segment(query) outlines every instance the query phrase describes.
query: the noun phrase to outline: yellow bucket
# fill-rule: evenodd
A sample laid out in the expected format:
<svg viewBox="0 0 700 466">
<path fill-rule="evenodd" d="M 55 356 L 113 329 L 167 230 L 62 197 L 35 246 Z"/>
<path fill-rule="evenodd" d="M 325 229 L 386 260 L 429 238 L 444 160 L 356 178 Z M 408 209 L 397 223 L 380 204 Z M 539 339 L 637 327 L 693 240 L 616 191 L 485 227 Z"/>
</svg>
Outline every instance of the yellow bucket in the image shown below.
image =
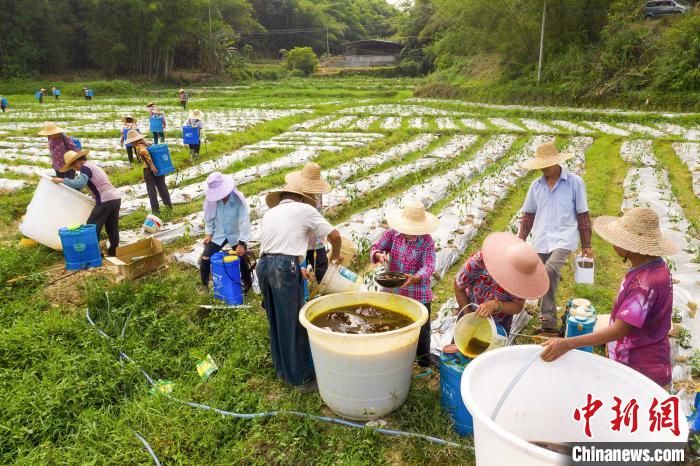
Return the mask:
<svg viewBox="0 0 700 466">
<path fill-rule="evenodd" d="M 469 313 L 460 318 L 456 324 L 454 330 L 454 340 L 461 353 L 468 358 L 472 359 L 485 352 L 497 348 L 505 346 L 507 341 L 507 335 L 505 329 L 501 326 L 495 323 L 492 317 L 483 318 L 477 316 L 473 313 Z"/>
</svg>

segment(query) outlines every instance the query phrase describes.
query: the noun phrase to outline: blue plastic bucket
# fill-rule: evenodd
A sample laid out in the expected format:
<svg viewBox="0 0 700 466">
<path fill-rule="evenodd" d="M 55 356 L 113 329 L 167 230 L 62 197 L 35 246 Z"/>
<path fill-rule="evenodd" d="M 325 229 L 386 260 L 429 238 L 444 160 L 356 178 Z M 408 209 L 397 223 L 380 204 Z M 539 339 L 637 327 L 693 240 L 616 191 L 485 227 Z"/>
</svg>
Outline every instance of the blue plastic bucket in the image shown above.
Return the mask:
<svg viewBox="0 0 700 466">
<path fill-rule="evenodd" d="M 41 92 L 39 91 L 38 90 L 35 94 L 35 97 L 38 101 L 41 97 Z"/>
<path fill-rule="evenodd" d="M 242 286 L 240 268 L 240 261 L 238 256 L 232 256 L 223 252 L 219 252 L 212 255 L 210 259 L 211 263 L 214 297 L 223 301 L 230 305 L 239 305 L 243 303 Z M 235 260 L 226 261 L 225 257 L 235 257 Z"/>
<path fill-rule="evenodd" d="M 62 95 L 61 94 L 61 91 L 57 89 L 53 91 L 53 95 L 58 96 Z"/>
<path fill-rule="evenodd" d="M 199 144 L 200 139 L 199 128 L 190 126 L 183 126 L 182 129 L 183 140 L 183 144 Z"/>
<path fill-rule="evenodd" d="M 82 145 L 79 139 L 71 137 L 72 142 L 74 143 L 79 150 L 82 150 Z"/>
<path fill-rule="evenodd" d="M 94 96 L 94 91 L 90 89 L 87 92 L 87 96 L 91 97 Z"/>
<path fill-rule="evenodd" d="M 102 261 L 95 224 L 88 224 L 74 227 L 64 227 L 59 229 L 59 235 L 62 245 L 67 270 L 78 270 L 93 267 L 101 267 Z"/>
<path fill-rule="evenodd" d="M 567 319 L 566 332 L 565 336 L 568 338 L 592 333 L 594 329 L 597 320 L 595 316 L 589 317 L 583 321 L 574 316 L 569 316 Z M 578 349 L 583 351 L 592 352 L 593 350 L 593 346 L 579 347 Z"/>
<path fill-rule="evenodd" d="M 158 172 L 156 176 L 164 176 L 175 171 L 167 144 L 150 145 L 147 149 Z"/>
<path fill-rule="evenodd" d="M 149 127 L 151 132 L 163 132 L 163 124 L 162 120 L 160 116 L 152 116 L 149 120 Z"/>
<path fill-rule="evenodd" d="M 450 354 L 442 352 L 440 360 L 441 406 L 453 417 L 455 431 L 462 436 L 468 436 L 473 435 L 473 420 L 462 399 L 460 391 L 461 378 L 464 370 L 469 360 L 465 357 L 458 353 Z"/>
<path fill-rule="evenodd" d="M 122 131 L 122 135 L 124 141 L 125 139 L 126 141 L 128 132 L 130 129 L 128 128 L 123 128 Z M 128 143 L 124 144 L 124 147 L 131 147 L 134 145 L 131 143 Z"/>
</svg>

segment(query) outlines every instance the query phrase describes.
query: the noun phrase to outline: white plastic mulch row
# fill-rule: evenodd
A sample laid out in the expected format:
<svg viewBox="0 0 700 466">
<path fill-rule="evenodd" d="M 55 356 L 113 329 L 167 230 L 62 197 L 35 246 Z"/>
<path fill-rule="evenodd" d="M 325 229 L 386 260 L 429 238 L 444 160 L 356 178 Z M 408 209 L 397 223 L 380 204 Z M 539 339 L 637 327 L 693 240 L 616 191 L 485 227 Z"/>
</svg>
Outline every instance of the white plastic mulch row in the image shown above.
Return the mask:
<svg viewBox="0 0 700 466">
<path fill-rule="evenodd" d="M 656 159 L 653 152 L 653 141 L 649 140 L 638 140 L 627 140 L 622 143 L 620 153 L 621 158 L 627 162 L 635 165 L 646 166 L 656 166 Z"/>
<path fill-rule="evenodd" d="M 666 136 L 666 135 L 663 131 L 647 126 L 635 123 L 620 123 L 617 125 L 630 132 L 644 134 L 656 138 L 660 138 Z"/>
<path fill-rule="evenodd" d="M 621 136 L 625 137 L 630 135 L 630 132 L 622 129 L 603 122 L 586 121 L 586 124 L 603 133 L 613 135 Z"/>
<path fill-rule="evenodd" d="M 552 120 L 552 123 L 569 131 L 570 131 L 582 134 L 590 134 L 594 131 L 582 125 L 564 120 Z"/>
<path fill-rule="evenodd" d="M 19 180 L 4 178 L 0 178 L 0 193 L 5 192 L 10 192 L 26 187 L 28 183 L 24 180 Z"/>
<path fill-rule="evenodd" d="M 540 133 L 558 133 L 561 131 L 540 121 L 533 119 L 521 118 L 520 120 L 525 127 L 530 131 Z"/>
<path fill-rule="evenodd" d="M 692 178 L 693 190 L 696 196 L 700 198 L 700 143 L 677 143 L 672 145 L 678 156 L 687 166 L 691 173 Z"/>
<path fill-rule="evenodd" d="M 691 141 L 696 141 L 700 140 L 700 128 L 697 127 L 693 128 L 685 128 L 681 126 L 673 124 L 667 123 L 658 123 L 657 127 L 669 134 L 680 136 L 684 139 Z"/>
<path fill-rule="evenodd" d="M 500 129 L 511 131 L 521 132 L 525 131 L 524 128 L 509 121 L 504 118 L 490 118 L 489 121 L 492 125 Z"/>
</svg>

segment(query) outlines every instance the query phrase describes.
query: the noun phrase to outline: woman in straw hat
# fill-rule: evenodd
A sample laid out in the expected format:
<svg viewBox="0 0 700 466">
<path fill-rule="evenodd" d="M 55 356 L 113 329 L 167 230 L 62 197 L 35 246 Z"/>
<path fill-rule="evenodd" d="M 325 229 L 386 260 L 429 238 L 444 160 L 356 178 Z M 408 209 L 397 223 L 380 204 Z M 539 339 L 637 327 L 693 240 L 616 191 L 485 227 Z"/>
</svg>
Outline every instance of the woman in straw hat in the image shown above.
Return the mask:
<svg viewBox="0 0 700 466">
<path fill-rule="evenodd" d="M 138 131 L 137 119 L 132 116 L 128 115 L 123 117 L 122 122 L 123 123 L 121 131 L 120 144 L 126 148 L 129 163 L 133 164 L 134 160 L 134 153 L 133 144 L 129 143 L 125 143 L 125 140 L 129 131 L 134 130 Z"/>
<path fill-rule="evenodd" d="M 304 193 L 314 199 L 316 209 L 322 213 L 322 194 L 330 193 L 331 187 L 326 181 L 321 178 L 321 167 L 316 163 L 312 162 L 308 162 L 302 170 L 289 173 L 285 178 L 286 183 L 299 184 L 304 186 Z M 312 266 L 316 280 L 319 284 L 324 277 L 328 267 L 328 257 L 325 244 L 325 236 L 315 235 L 310 235 L 306 258 L 306 262 Z"/>
<path fill-rule="evenodd" d="M 72 178 L 75 173 L 72 169 L 66 172 L 60 170 L 64 167 L 64 154 L 69 151 L 79 151 L 79 149 L 72 139 L 64 133 L 66 130 L 51 122 L 46 122 L 43 129 L 37 133 L 42 136 L 47 136 L 48 142 L 48 146 L 52 161 L 52 166 L 55 171 L 57 177 L 61 178 L 66 177 Z"/>
<path fill-rule="evenodd" d="M 469 257 L 455 278 L 454 287 L 455 297 L 461 310 L 472 312 L 481 317 L 491 317 L 510 334 L 513 316 L 521 312 L 526 299 L 536 299 L 544 295 L 549 287 L 549 279 L 544 265 L 533 248 L 518 237 L 506 232 L 497 232 L 491 234 L 485 239 L 481 250 L 476 252 Z M 470 304 L 477 306 L 476 311 L 472 308 L 463 309 Z"/>
<path fill-rule="evenodd" d="M 598 217 L 592 226 L 596 233 L 613 245 L 613 249 L 626 263 L 629 259 L 631 266 L 623 281 L 611 314 L 609 327 L 588 334 L 566 339 L 559 338 L 551 339 L 544 344 L 545 348 L 541 358 L 546 361 L 554 361 L 569 350 L 581 347 L 606 344 L 609 357 L 638 371 L 662 386 L 668 385 L 671 380 L 671 357 L 668 333 L 670 329 L 673 303 L 673 289 L 671 273 L 662 256 L 672 255 L 679 251 L 676 245 L 661 232 L 657 215 L 651 208 L 632 208 L 621 217 Z"/>
<path fill-rule="evenodd" d="M 87 186 L 89 194 L 94 198 L 96 204 L 86 222 L 88 224 L 95 224 L 98 239 L 104 226 L 109 238 L 108 256 L 115 256 L 119 241 L 119 213 L 121 202 L 121 196 L 111 183 L 105 172 L 94 162 L 87 160 L 88 150 L 82 150 L 78 152 L 74 151 L 67 151 L 64 156 L 64 165 L 60 170 L 64 172 L 71 171 L 76 173 L 75 178 L 52 178 L 53 182 L 58 184 L 62 183 L 76 190 L 81 190 Z"/>
<path fill-rule="evenodd" d="M 194 110 L 189 113 L 189 117 L 184 126 L 195 127 L 199 129 L 199 141 L 195 144 L 188 144 L 190 151 L 190 157 L 195 159 L 199 157 L 201 142 L 203 138 L 203 123 L 202 119 L 204 115 L 202 111 L 198 110 Z"/>
<path fill-rule="evenodd" d="M 591 223 L 586 193 L 585 184 L 581 178 L 562 167 L 562 163 L 573 156 L 569 154 L 560 154 L 552 142 L 537 146 L 535 157 L 525 162 L 523 166 L 528 169 L 540 169 L 543 175 L 531 184 L 522 208 L 523 213 L 520 226 L 519 237 L 525 241 L 532 231 L 532 243 L 546 267 L 550 282 L 549 289 L 540 302 L 540 326 L 537 333 L 557 333 L 559 323 L 557 319 L 556 292 L 561 276 L 561 270 L 573 251 L 577 250 L 580 238 L 582 254 L 587 257 L 592 257 L 591 238 Z"/>
<path fill-rule="evenodd" d="M 188 96 L 185 91 L 185 90 L 181 88 L 178 92 L 179 92 L 178 97 L 179 103 L 182 107 L 184 111 L 186 108 L 188 100 Z"/>
<path fill-rule="evenodd" d="M 315 208 L 313 199 L 303 193 L 305 186 L 295 183 L 287 183 L 282 189 L 268 193 L 265 200 L 269 208 L 261 220 L 260 245 L 261 255 L 256 267 L 256 271 L 268 320 L 272 360 L 278 377 L 303 392 L 314 390 L 316 385 L 307 332 L 298 320 L 298 314 L 304 303 L 303 280 L 309 278 L 309 273 L 300 266 L 305 258 L 310 234 L 326 236 L 333 249 L 331 260 L 340 260 L 341 234 L 329 224 Z"/>
<path fill-rule="evenodd" d="M 437 218 L 426 211 L 422 202 L 410 200 L 404 203 L 404 208 L 387 214 L 387 222 L 390 227 L 372 247 L 370 256 L 373 263 L 380 263 L 387 267 L 389 272 L 397 272 L 405 274 L 407 278 L 401 287 L 396 290 L 383 289 L 387 292 L 394 292 L 421 302 L 427 309 L 430 315 L 433 296 L 431 288 L 431 277 L 435 269 L 435 245 L 430 234 L 438 227 Z M 417 350 L 418 364 L 425 368 L 438 362 L 430 356 L 430 318 L 421 328 Z"/>
<path fill-rule="evenodd" d="M 236 255 L 240 257 L 244 256 L 251 236 L 251 227 L 248 204 L 242 193 L 236 189 L 235 181 L 231 175 L 224 175 L 219 172 L 214 172 L 209 175 L 206 180 L 207 185 L 204 204 L 205 234 L 204 242 L 205 247 L 200 258 L 200 275 L 202 288 L 208 289 L 211 268 L 210 257 L 219 251 L 227 244 L 234 248 Z M 244 286 L 244 292 L 251 288 L 250 272 L 247 261 L 240 260 L 241 276 Z"/>
<path fill-rule="evenodd" d="M 143 175 L 146 185 L 152 212 L 157 215 L 160 212 L 157 193 L 159 194 L 163 202 L 168 208 L 172 208 L 172 205 L 168 189 L 165 180 L 165 176 L 158 176 L 158 170 L 155 166 L 148 150 L 149 145 L 146 141 L 143 135 L 136 130 L 128 130 L 124 144 L 133 144 L 133 149 L 138 160 L 144 164 Z"/>
</svg>

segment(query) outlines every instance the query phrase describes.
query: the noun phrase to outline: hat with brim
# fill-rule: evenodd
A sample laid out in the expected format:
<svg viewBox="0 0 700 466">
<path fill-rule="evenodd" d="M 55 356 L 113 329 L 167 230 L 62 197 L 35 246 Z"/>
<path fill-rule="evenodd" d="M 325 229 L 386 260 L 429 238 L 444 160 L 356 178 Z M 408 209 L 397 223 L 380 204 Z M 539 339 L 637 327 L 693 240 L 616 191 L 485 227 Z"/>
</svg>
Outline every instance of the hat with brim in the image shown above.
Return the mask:
<svg viewBox="0 0 700 466">
<path fill-rule="evenodd" d="M 194 110 L 190 112 L 189 113 L 189 117 L 195 119 L 202 119 L 204 115 L 202 111 L 198 110 Z"/>
<path fill-rule="evenodd" d="M 218 172 L 213 172 L 206 179 L 207 186 L 205 195 L 207 201 L 215 202 L 224 198 L 232 192 L 235 187 L 235 183 L 233 177 L 230 175 L 225 175 Z"/>
<path fill-rule="evenodd" d="M 537 147 L 535 153 L 535 157 L 522 163 L 523 167 L 530 170 L 537 169 L 541 169 L 557 165 L 559 165 L 565 161 L 573 157 L 573 154 L 565 154 L 559 153 L 553 142 L 547 142 L 549 143 L 542 144 Z"/>
<path fill-rule="evenodd" d="M 282 195 L 284 193 L 290 193 L 302 196 L 304 203 L 315 207 L 316 203 L 315 199 L 304 193 L 302 185 L 294 183 L 287 183 L 283 188 L 269 192 L 266 196 L 265 200 L 268 207 L 271 208 L 275 207 L 280 204 Z"/>
<path fill-rule="evenodd" d="M 321 167 L 317 164 L 313 162 L 308 162 L 302 170 L 289 173 L 285 177 L 285 182 L 302 185 L 304 188 L 304 192 L 310 194 L 322 194 L 329 193 L 332 187 L 326 181 L 321 179 Z"/>
<path fill-rule="evenodd" d="M 127 115 L 122 118 L 122 122 L 126 123 L 128 118 L 132 120 L 132 123 L 136 123 L 138 120 L 132 116 L 131 115 Z"/>
<path fill-rule="evenodd" d="M 179 92 L 185 92 L 185 90 L 181 88 L 180 90 L 179 88 Z"/>
<path fill-rule="evenodd" d="M 403 209 L 393 211 L 387 214 L 387 222 L 390 227 L 400 233 L 408 235 L 422 235 L 429 234 L 434 231 L 438 225 L 438 221 L 436 217 L 425 210 L 423 203 L 419 201 L 411 200 L 404 203 Z"/>
<path fill-rule="evenodd" d="M 66 172 L 70 170 L 74 162 L 82 157 L 86 157 L 90 151 L 86 149 L 78 152 L 72 151 L 67 151 L 64 155 L 64 163 L 63 167 L 58 170 L 61 172 Z"/>
<path fill-rule="evenodd" d="M 550 285 L 548 275 L 545 266 L 532 246 L 511 233 L 503 232 L 496 232 L 487 236 L 482 246 L 482 254 L 485 266 L 489 274 L 497 284 L 513 296 L 523 299 L 536 299 L 544 295 L 548 290 Z"/>
<path fill-rule="evenodd" d="M 660 228 L 658 216 L 653 209 L 642 207 L 638 207 L 629 210 L 620 217 L 604 216 L 596 218 L 593 223 L 593 230 L 605 240 L 613 245 L 630 252 L 651 256 L 666 256 L 676 254 L 680 250 L 671 240 L 663 235 Z"/>
<path fill-rule="evenodd" d="M 45 136 L 49 136 L 67 132 L 66 130 L 60 127 L 52 122 L 46 122 L 42 130 L 38 132 L 38 135 Z"/>
<path fill-rule="evenodd" d="M 124 140 L 124 144 L 130 144 L 144 138 L 144 135 L 134 129 L 127 131 L 126 139 Z"/>
<path fill-rule="evenodd" d="M 146 106 L 147 107 L 155 106 L 154 102 L 153 101 L 149 101 Z"/>
<path fill-rule="evenodd" d="M 163 112 L 159 107 L 155 107 L 152 112 L 155 115 L 162 115 L 163 113 Z"/>
</svg>

